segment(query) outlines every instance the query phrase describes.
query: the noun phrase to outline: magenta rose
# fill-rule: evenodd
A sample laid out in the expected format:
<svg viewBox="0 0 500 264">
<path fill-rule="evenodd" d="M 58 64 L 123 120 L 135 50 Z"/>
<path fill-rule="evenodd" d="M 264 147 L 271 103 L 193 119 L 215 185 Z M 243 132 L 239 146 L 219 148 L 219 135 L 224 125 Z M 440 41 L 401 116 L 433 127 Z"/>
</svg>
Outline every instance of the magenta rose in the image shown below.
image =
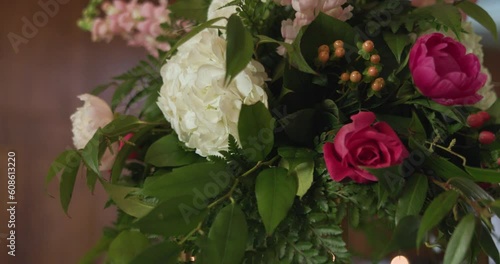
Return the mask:
<svg viewBox="0 0 500 264">
<path fill-rule="evenodd" d="M 405 147 L 397 135 L 387 123 L 383 122 L 375 122 L 375 114 L 371 112 L 359 112 L 358 114 L 351 116 L 353 122 L 342 127 L 338 132 L 333 142 L 327 142 L 324 146 L 324 157 L 330 176 L 333 180 L 339 182 L 348 177 L 358 183 L 368 183 L 372 181 L 377 181 L 376 177 L 361 167 L 378 168 L 382 168 L 400 164 L 409 154 Z"/>
<path fill-rule="evenodd" d="M 480 72 L 481 68 L 480 60 L 473 54 L 466 54 L 466 49 L 463 44 L 455 40 L 440 33 L 434 33 L 419 37 L 410 52 L 409 65 L 410 69 L 415 85 L 423 95 L 430 98 L 440 104 L 445 105 L 470 105 L 476 103 L 482 99 L 481 95 L 477 94 L 478 90 L 483 87 L 487 79 L 486 75 Z"/>
</svg>

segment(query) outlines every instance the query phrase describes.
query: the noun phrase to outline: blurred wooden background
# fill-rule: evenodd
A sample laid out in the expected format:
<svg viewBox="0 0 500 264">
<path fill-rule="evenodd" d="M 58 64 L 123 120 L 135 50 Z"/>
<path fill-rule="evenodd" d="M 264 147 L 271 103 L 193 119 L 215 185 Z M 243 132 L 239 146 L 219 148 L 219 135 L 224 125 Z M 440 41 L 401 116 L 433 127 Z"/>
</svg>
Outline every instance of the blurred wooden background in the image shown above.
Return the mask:
<svg viewBox="0 0 500 264">
<path fill-rule="evenodd" d="M 80 104 L 76 96 L 89 91 L 97 85 L 107 82 L 111 77 L 124 71 L 144 57 L 145 53 L 142 49 L 130 48 L 122 41 L 116 40 L 109 44 L 91 42 L 89 33 L 83 32 L 76 27 L 76 22 L 88 0 L 58 0 L 65 3 L 54 17 L 49 17 L 46 25 L 38 28 L 39 32 L 25 44 L 19 45 L 19 53 L 15 53 L 7 37 L 9 31 L 22 36 L 23 16 L 32 21 L 33 15 L 42 10 L 37 0 L 1 0 L 0 20 L 0 170 L 2 174 L 0 177 L 0 263 L 17 264 L 70 264 L 75 263 L 99 238 L 103 226 L 111 222 L 114 216 L 113 209 L 102 210 L 106 198 L 102 190 L 98 188 L 93 196 L 87 189 L 83 179 L 78 180 L 69 212 L 71 219 L 63 214 L 58 199 L 49 198 L 43 187 L 45 175 L 51 163 L 58 153 L 72 146 L 70 116 Z M 6 241 L 1 234 L 7 232 L 6 198 L 6 167 L 7 151 L 15 151 L 17 164 L 16 258 L 7 256 Z M 486 63 L 494 75 L 496 82 L 500 81 L 500 50 L 487 50 Z M 55 182 L 49 187 L 49 193 L 58 196 Z"/>
</svg>

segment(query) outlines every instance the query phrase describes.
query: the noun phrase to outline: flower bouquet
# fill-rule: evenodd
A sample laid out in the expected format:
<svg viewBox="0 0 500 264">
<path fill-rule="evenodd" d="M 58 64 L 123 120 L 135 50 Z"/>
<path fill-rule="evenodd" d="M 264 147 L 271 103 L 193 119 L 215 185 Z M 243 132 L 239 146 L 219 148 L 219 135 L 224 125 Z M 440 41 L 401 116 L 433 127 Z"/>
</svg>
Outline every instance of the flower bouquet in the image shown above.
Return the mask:
<svg viewBox="0 0 500 264">
<path fill-rule="evenodd" d="M 72 117 L 75 149 L 66 150 L 57 157 L 47 176 L 47 184 L 59 174 L 61 205 L 67 213 L 78 170 L 84 170 L 90 191 L 100 183 L 109 195 L 107 206 L 117 207 L 118 213 L 114 226 L 105 229 L 102 239 L 83 259 L 81 263 L 91 263 L 105 252 L 107 263 L 332 263 L 350 263 L 356 252 L 345 240 L 346 231 L 354 229 L 365 231 L 374 250 L 370 257 L 376 262 L 387 255 L 411 249 L 431 248 L 442 253 L 444 263 L 475 262 L 480 255 L 487 255 L 498 264 L 500 259 L 491 219 L 500 213 L 500 104 L 496 97 L 488 70 L 482 65 L 483 55 L 480 40 L 465 17 L 473 18 L 497 37 L 496 25 L 486 11 L 471 1 L 341 0 L 179 0 L 174 3 L 130 2 L 92 0 L 78 25 L 92 32 L 94 40 L 108 40 L 120 35 L 131 45 L 144 47 L 152 54 L 136 67 L 79 98 L 85 103 Z M 107 89 L 114 89 L 111 105 L 96 96 Z"/>
</svg>

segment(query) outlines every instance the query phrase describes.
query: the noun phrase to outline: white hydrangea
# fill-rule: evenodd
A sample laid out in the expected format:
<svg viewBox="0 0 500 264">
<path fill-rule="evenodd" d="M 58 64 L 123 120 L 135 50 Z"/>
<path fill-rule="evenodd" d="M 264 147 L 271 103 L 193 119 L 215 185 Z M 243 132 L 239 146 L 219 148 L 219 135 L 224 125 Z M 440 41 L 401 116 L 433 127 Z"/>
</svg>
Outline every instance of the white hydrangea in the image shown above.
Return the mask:
<svg viewBox="0 0 500 264">
<path fill-rule="evenodd" d="M 226 41 L 213 31 L 204 30 L 179 47 L 178 51 L 161 69 L 164 85 L 162 86 L 157 104 L 177 134 L 179 138 L 187 147 L 196 149 L 196 153 L 202 156 L 218 155 L 219 151 L 227 150 L 228 144 L 228 137 L 231 133 L 238 140 L 237 125 L 242 104 L 251 105 L 261 101 L 267 106 L 267 96 L 263 88 L 267 75 L 263 67 L 259 62 L 252 60 L 242 72 L 236 76 L 232 82 L 224 86 L 226 51 Z"/>
<path fill-rule="evenodd" d="M 213 0 L 209 6 L 207 14 L 207 19 L 210 20 L 215 18 L 222 17 L 229 18 L 231 15 L 236 13 L 236 7 L 235 5 L 225 6 L 228 4 L 233 1 L 231 0 Z M 227 24 L 227 20 L 223 19 L 215 23 L 215 25 L 220 26 L 224 26 L 224 28 Z"/>
<path fill-rule="evenodd" d="M 90 94 L 83 94 L 77 97 L 84 102 L 84 105 L 76 110 L 76 111 L 70 118 L 72 122 L 73 144 L 78 149 L 84 148 L 94 135 L 98 128 L 102 128 L 108 124 L 113 120 L 113 112 L 107 103 L 100 98 Z M 103 171 L 111 170 L 115 157 L 108 148 L 104 154 L 101 160 L 100 170 Z M 112 144 L 113 153 L 116 153 L 118 149 L 118 144 Z"/>
</svg>

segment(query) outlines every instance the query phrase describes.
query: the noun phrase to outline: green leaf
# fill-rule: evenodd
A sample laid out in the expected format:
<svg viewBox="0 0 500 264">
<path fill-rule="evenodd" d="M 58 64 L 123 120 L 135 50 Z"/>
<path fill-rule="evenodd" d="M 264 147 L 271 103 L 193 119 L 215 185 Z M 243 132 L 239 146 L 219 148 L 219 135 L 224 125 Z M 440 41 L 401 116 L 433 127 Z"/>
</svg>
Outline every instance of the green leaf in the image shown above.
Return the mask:
<svg viewBox="0 0 500 264">
<path fill-rule="evenodd" d="M 109 246 L 114 239 L 114 237 L 110 237 L 106 235 L 103 235 L 99 241 L 85 254 L 79 262 L 79 264 L 95 264 L 97 259 L 98 258 L 105 252 L 108 250 Z"/>
<path fill-rule="evenodd" d="M 166 240 L 166 241 L 161 242 L 150 247 L 146 249 L 134 258 L 129 264 L 150 264 L 171 263 L 177 263 L 178 258 L 181 252 L 181 249 L 177 243 L 170 241 Z"/>
<path fill-rule="evenodd" d="M 196 255 L 196 258 L 195 263 L 198 264 L 205 264 L 220 263 L 220 257 L 218 251 L 217 245 L 210 240 L 207 236 L 202 236 L 197 238 L 195 242 L 196 244 L 199 248 L 200 249 L 200 253 Z"/>
<path fill-rule="evenodd" d="M 138 228 L 144 233 L 161 235 L 165 237 L 185 235 L 198 226 L 201 221 L 207 216 L 207 205 L 202 201 L 195 199 L 191 196 L 177 196 L 156 206 L 151 212 L 134 223 L 133 226 Z"/>
<path fill-rule="evenodd" d="M 231 204 L 223 208 L 218 214 L 211 228 L 210 229 L 208 237 L 210 242 L 214 244 L 218 255 L 219 262 L 212 262 L 210 263 L 230 264 L 241 263 L 246 249 L 248 234 L 248 228 L 244 213 L 237 204 L 231 203 Z"/>
<path fill-rule="evenodd" d="M 120 264 L 128 264 L 139 254 L 148 247 L 150 243 L 147 237 L 141 233 L 136 231 L 126 230 L 120 233 L 110 244 L 108 252 L 107 263 Z"/>
<path fill-rule="evenodd" d="M 456 6 L 444 3 L 441 2 L 427 7 L 419 8 L 414 11 L 414 14 L 423 14 L 428 16 L 431 18 L 436 20 L 443 25 L 450 28 L 455 34 L 459 35 L 461 28 L 461 15 L 458 8 Z"/>
<path fill-rule="evenodd" d="M 473 167 L 465 166 L 466 171 L 473 177 L 474 181 L 479 182 L 496 183 L 500 183 L 500 172 L 495 170 L 478 168 Z"/>
<path fill-rule="evenodd" d="M 76 159 L 70 163 L 67 163 L 65 169 L 61 175 L 60 184 L 59 190 L 60 188 L 60 199 L 63 210 L 67 215 L 68 208 L 71 201 L 73 191 L 76 179 L 81 163 L 80 156 Z"/>
<path fill-rule="evenodd" d="M 427 138 L 425 128 L 421 122 L 418 116 L 415 112 L 412 112 L 412 117 L 411 121 L 409 125 L 409 130 L 412 137 L 420 141 L 425 141 Z"/>
<path fill-rule="evenodd" d="M 251 61 L 253 52 L 253 39 L 251 34 L 245 27 L 239 16 L 234 14 L 228 19 L 227 28 L 227 35 L 226 72 L 225 79 L 227 84 L 231 82 L 241 71 L 245 69 L 249 62 Z"/>
<path fill-rule="evenodd" d="M 417 233 L 420 225 L 420 220 L 418 216 L 412 215 L 408 215 L 402 218 L 401 218 L 396 227 L 392 236 L 391 240 L 388 245 L 386 249 L 381 252 L 380 257 L 382 257 L 388 253 L 402 250 L 406 250 L 415 248 L 416 246 L 415 242 L 417 237 Z"/>
<path fill-rule="evenodd" d="M 92 194 L 94 193 L 95 185 L 99 176 L 91 169 L 87 168 L 86 176 L 86 180 L 87 186 L 90 190 Z"/>
<path fill-rule="evenodd" d="M 169 3 L 168 7 L 171 11 L 176 17 L 180 17 L 185 19 L 194 20 L 200 22 L 206 21 L 207 17 L 208 8 L 211 2 L 210 0 L 184 0 L 180 1 L 176 1 L 171 4 Z"/>
<path fill-rule="evenodd" d="M 463 261 L 466 254 L 469 249 L 472 238 L 474 233 L 475 225 L 475 215 L 469 214 L 462 219 L 457 226 L 454 231 L 448 243 L 445 254 L 443 264 L 459 264 Z"/>
<path fill-rule="evenodd" d="M 267 234 L 271 235 L 279 224 L 286 216 L 294 201 L 294 198 L 297 192 L 298 185 L 296 177 L 289 177 L 286 169 L 276 167 L 267 169 L 261 172 L 257 177 L 255 188 L 255 193 L 257 201 L 258 210 L 264 224 Z"/>
<path fill-rule="evenodd" d="M 466 196 L 471 199 L 475 200 L 494 201 L 493 197 L 484 190 L 473 181 L 469 179 L 465 178 L 455 177 L 457 178 L 452 178 L 448 180 L 448 184 L 449 184 Z"/>
<path fill-rule="evenodd" d="M 256 104 L 248 106 L 249 105 L 243 105 L 240 112 L 238 126 L 239 139 L 245 155 L 249 160 L 257 162 L 264 160 L 271 151 L 274 144 L 274 125 L 275 121 L 266 107 L 262 102 L 257 102 Z"/>
<path fill-rule="evenodd" d="M 111 138 L 125 135 L 129 133 L 134 132 L 144 127 L 148 126 L 152 126 L 152 124 L 148 124 L 138 119 L 137 117 L 129 115 L 120 115 L 102 129 L 102 133 L 106 136 Z"/>
<path fill-rule="evenodd" d="M 427 195 L 428 185 L 428 181 L 427 176 L 423 175 L 418 172 L 410 177 L 403 191 L 403 196 L 399 199 L 396 211 L 396 217 L 395 215 L 396 224 L 398 224 L 400 220 L 407 216 L 412 215 L 418 215 L 424 204 Z"/>
<path fill-rule="evenodd" d="M 498 39 L 498 33 L 495 21 L 493 19 L 489 14 L 488 12 L 478 5 L 469 1 L 460 1 L 456 6 L 469 16 L 475 20 L 484 27 L 492 34 L 495 39 Z"/>
<path fill-rule="evenodd" d="M 104 153 L 106 145 L 105 147 L 104 143 L 101 147 L 102 129 L 98 129 L 93 136 L 86 145 L 81 151 L 81 156 L 87 167 L 95 173 L 95 174 L 100 175 L 99 164 L 101 163 L 99 162 L 100 156 Z"/>
<path fill-rule="evenodd" d="M 408 36 L 404 34 L 394 34 L 390 32 L 384 32 L 383 37 L 388 46 L 391 50 L 399 64 L 401 61 L 401 56 L 406 46 L 408 45 L 409 41 Z"/>
<path fill-rule="evenodd" d="M 203 159 L 192 151 L 188 151 L 181 146 L 181 142 L 177 138 L 175 134 L 171 134 L 161 138 L 152 144 L 149 148 L 146 154 L 145 158 L 145 162 L 153 165 L 157 167 L 175 167 L 187 165 L 191 164 Z"/>
<path fill-rule="evenodd" d="M 453 119 L 462 124 L 466 124 L 466 120 L 464 116 L 454 107 L 445 106 L 437 103 L 431 100 L 425 99 L 415 99 L 417 100 L 408 101 L 407 104 L 413 104 L 420 105 L 432 110 L 447 116 Z"/>
<path fill-rule="evenodd" d="M 123 82 L 119 85 L 118 86 L 113 95 L 111 106 L 112 110 L 115 111 L 116 107 L 120 104 L 125 97 L 129 95 L 134 88 L 136 83 L 138 79 L 134 78 L 135 79 L 129 79 Z"/>
<path fill-rule="evenodd" d="M 119 208 L 127 214 L 135 217 L 140 218 L 148 214 L 153 208 L 153 206 L 147 203 L 142 200 L 137 195 L 133 195 L 140 191 L 140 188 L 131 187 L 112 184 L 105 181 L 101 179 L 101 182 L 105 190 L 110 197 L 117 206 Z"/>
<path fill-rule="evenodd" d="M 314 171 L 314 160 L 315 152 L 309 149 L 286 147 L 278 149 L 279 155 L 283 158 L 280 163 L 280 166 L 288 170 L 289 175 L 298 178 L 298 183 L 297 196 L 302 197 L 308 191 L 311 186 L 313 181 Z"/>
<path fill-rule="evenodd" d="M 442 193 L 433 200 L 426 210 L 422 218 L 420 227 L 418 231 L 416 243 L 418 245 L 422 242 L 426 233 L 436 226 L 448 213 L 455 205 L 458 199 L 459 195 L 456 191 L 450 190 Z"/>
<path fill-rule="evenodd" d="M 68 164 L 72 164 L 77 162 L 79 163 L 81 158 L 80 157 L 80 156 L 76 150 L 66 150 L 59 155 L 51 165 L 45 179 L 45 189 L 47 186 L 53 179 L 57 174 L 67 168 Z"/>
<path fill-rule="evenodd" d="M 491 118 L 491 122 L 495 124 L 500 124 L 500 100 L 496 100 L 495 103 L 486 111 L 490 114 Z"/>
<path fill-rule="evenodd" d="M 299 48 L 291 44 L 284 42 L 278 41 L 263 35 L 258 35 L 259 40 L 258 44 L 262 44 L 269 43 L 277 44 L 284 47 L 286 50 L 289 64 L 301 71 L 305 73 L 313 74 L 317 75 L 317 72 L 311 68 L 305 59 L 302 55 Z"/>
<path fill-rule="evenodd" d="M 146 179 L 141 193 L 145 195 L 157 198 L 161 201 L 166 201 L 176 197 L 185 196 L 190 196 L 204 203 L 208 199 L 216 196 L 227 187 L 233 176 L 225 163 L 221 162 L 216 163 L 208 162 L 202 163 L 197 163 L 175 169 L 171 172 L 165 173 L 160 173 Z"/>
<path fill-rule="evenodd" d="M 480 231 L 475 233 L 475 239 L 479 241 L 480 246 L 487 255 L 494 260 L 496 264 L 500 264 L 500 254 L 498 249 L 495 243 L 492 238 L 492 236 L 487 228 L 483 225 L 481 225 Z"/>
</svg>

